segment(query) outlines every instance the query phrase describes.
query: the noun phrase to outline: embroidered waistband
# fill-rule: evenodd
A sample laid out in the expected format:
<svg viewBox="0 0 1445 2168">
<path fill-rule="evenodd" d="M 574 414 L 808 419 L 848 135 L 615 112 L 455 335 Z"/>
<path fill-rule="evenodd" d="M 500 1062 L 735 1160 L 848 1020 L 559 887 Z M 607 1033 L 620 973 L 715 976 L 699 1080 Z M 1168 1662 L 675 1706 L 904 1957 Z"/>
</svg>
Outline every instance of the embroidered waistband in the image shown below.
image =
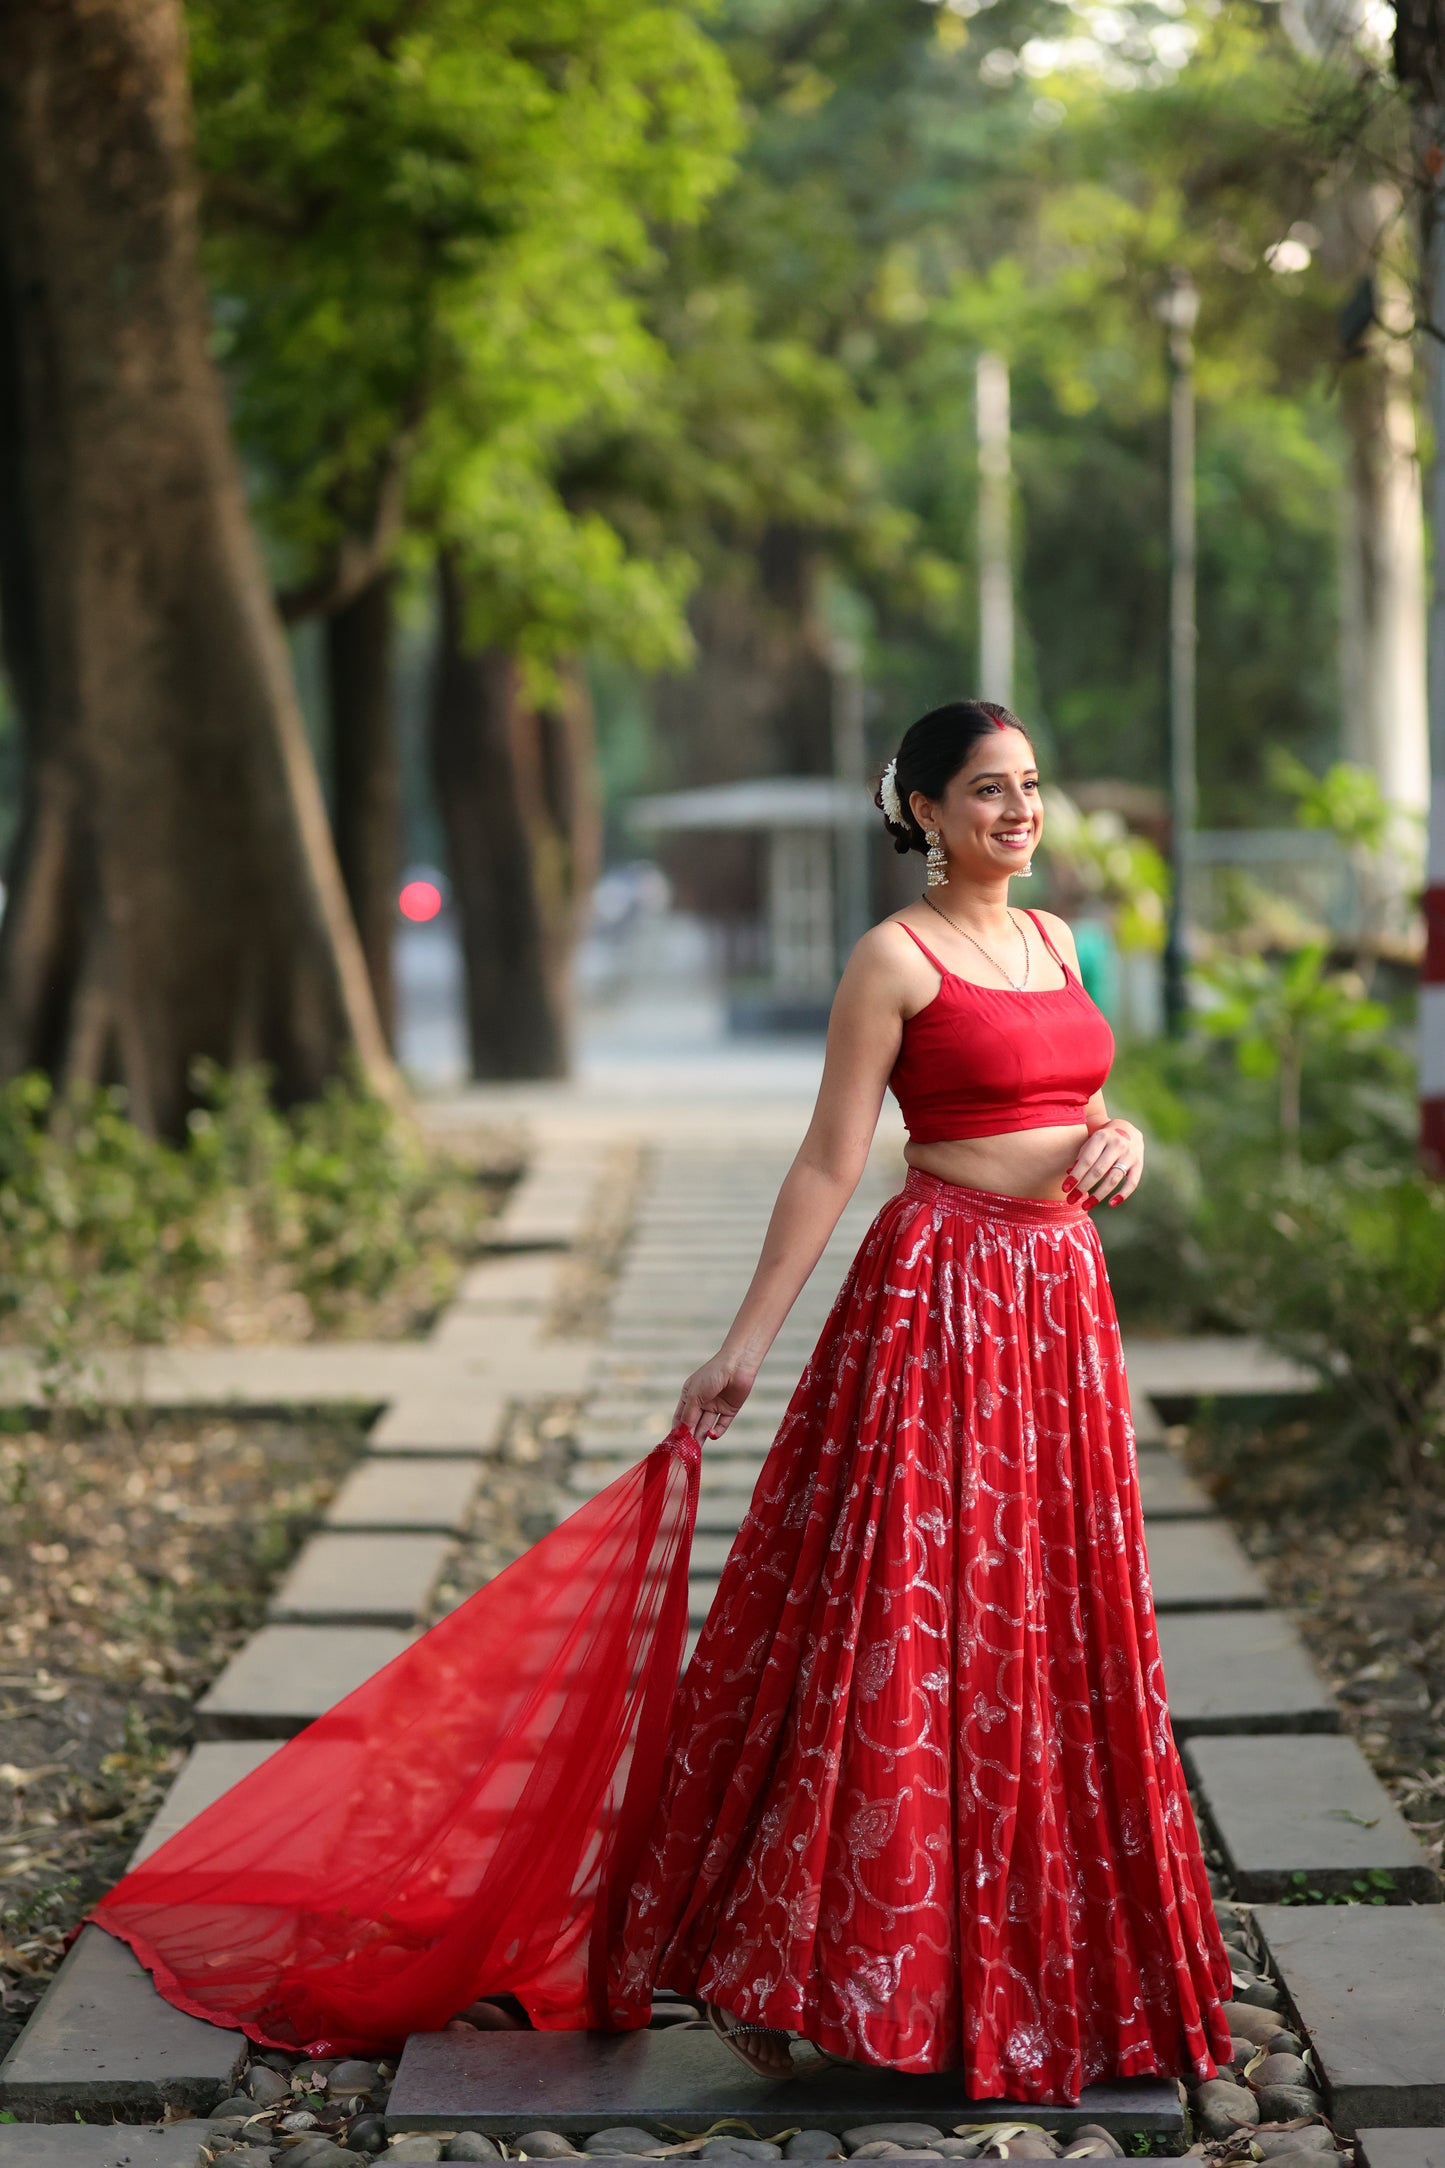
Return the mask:
<svg viewBox="0 0 1445 2168">
<path fill-rule="evenodd" d="M 902 1195 L 931 1201 L 935 1206 L 973 1218 L 999 1220 L 1028 1225 L 1068 1225 L 1086 1221 L 1090 1216 L 1088 1207 L 1070 1200 L 1023 1197 L 949 1182 L 917 1168 L 909 1168 Z"/>
</svg>

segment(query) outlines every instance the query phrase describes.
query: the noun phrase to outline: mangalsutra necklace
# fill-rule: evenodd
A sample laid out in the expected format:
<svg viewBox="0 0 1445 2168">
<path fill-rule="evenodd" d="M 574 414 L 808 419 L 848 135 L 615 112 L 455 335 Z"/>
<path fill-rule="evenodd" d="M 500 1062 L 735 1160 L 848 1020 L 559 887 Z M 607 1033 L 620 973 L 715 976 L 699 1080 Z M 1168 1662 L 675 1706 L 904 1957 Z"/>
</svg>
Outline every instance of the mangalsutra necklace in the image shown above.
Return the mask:
<svg viewBox="0 0 1445 2168">
<path fill-rule="evenodd" d="M 925 892 L 923 900 L 953 927 L 973 943 L 1016 992 L 1027 989 L 1031 965 L 1031 953 L 1026 935 L 1010 910 L 1008 914 L 1010 922 L 1018 933 L 1024 949 L 1024 971 L 1022 981 L 1015 981 L 1008 970 L 976 936 L 954 919 Z"/>
</svg>

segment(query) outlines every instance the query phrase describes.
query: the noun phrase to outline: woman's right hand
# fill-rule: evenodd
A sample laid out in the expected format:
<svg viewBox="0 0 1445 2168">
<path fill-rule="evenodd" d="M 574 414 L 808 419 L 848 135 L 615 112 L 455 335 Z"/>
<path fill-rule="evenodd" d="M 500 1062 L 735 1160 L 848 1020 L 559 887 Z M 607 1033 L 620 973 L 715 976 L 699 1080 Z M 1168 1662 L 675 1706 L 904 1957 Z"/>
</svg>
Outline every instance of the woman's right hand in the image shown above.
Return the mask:
<svg viewBox="0 0 1445 2168">
<path fill-rule="evenodd" d="M 755 1380 L 756 1372 L 747 1369 L 735 1359 L 720 1353 L 692 1373 L 683 1384 L 673 1423 L 684 1423 L 701 1442 L 721 1436 L 744 1404 Z"/>
</svg>

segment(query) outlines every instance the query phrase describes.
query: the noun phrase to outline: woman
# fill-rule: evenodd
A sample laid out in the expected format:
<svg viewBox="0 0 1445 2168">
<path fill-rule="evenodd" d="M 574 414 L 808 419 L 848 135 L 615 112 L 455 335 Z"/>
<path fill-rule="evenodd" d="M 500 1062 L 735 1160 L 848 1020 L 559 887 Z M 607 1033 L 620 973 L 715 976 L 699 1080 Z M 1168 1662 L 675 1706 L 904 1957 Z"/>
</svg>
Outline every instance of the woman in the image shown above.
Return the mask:
<svg viewBox="0 0 1445 2168">
<path fill-rule="evenodd" d="M 505 1992 L 539 2028 L 645 2025 L 656 1986 L 705 1997 L 715 2029 L 755 2072 L 786 2077 L 793 2034 L 834 2056 L 919 2072 L 961 2068 L 969 2096 L 1069 2102 L 1097 2078 L 1213 2072 L 1231 2053 L 1221 2005 L 1231 1980 L 1164 1703 L 1121 1346 L 1091 1209 L 1127 1200 L 1141 1178 L 1142 1138 L 1102 1100 L 1113 1038 L 1082 987 L 1064 923 L 1009 906 L 1008 881 L 1029 871 L 1043 821 L 1033 749 L 1007 709 L 964 701 L 932 711 L 909 730 L 878 795 L 897 849 L 927 853 L 924 893 L 860 941 L 837 992 L 818 1107 L 774 1210 L 757 1270 L 723 1348 L 685 1382 L 669 1439 L 135 1869 L 92 1915 L 135 1949 L 173 2002 L 267 2042 L 334 2054 L 386 2046 Z M 910 1128 L 908 1181 L 872 1224 L 772 1446 L 680 1690 L 699 1441 L 724 1434 L 859 1179 L 890 1083 Z"/>
<path fill-rule="evenodd" d="M 1104 1105 L 1113 1036 L 1080 984 L 1072 937 L 1060 919 L 1010 907 L 1009 881 L 1029 872 L 1044 822 L 1028 735 L 1004 707 L 964 701 L 933 710 L 908 731 L 877 798 L 898 850 L 927 853 L 923 895 L 862 937 L 839 984 L 816 1111 L 772 1216 L 757 1270 L 722 1349 L 685 1381 L 677 1418 L 706 1440 L 724 1434 L 860 1177 L 890 1082 L 909 1128 L 907 1185 L 875 1219 L 777 1436 L 683 1683 L 663 1797 L 623 1938 L 639 1977 L 708 1997 L 713 2024 L 756 2071 L 786 2077 L 793 2032 L 835 2055 L 921 2072 L 963 2065 L 971 2096 L 1072 2100 L 1089 2080 L 1187 2071 L 1207 2077 L 1228 2054 L 1229 1971 L 1166 1711 L 1138 1499 L 1133 1436 L 1120 1342 L 1091 1209 L 1123 1204 L 1141 1180 L 1143 1138 Z"/>
</svg>

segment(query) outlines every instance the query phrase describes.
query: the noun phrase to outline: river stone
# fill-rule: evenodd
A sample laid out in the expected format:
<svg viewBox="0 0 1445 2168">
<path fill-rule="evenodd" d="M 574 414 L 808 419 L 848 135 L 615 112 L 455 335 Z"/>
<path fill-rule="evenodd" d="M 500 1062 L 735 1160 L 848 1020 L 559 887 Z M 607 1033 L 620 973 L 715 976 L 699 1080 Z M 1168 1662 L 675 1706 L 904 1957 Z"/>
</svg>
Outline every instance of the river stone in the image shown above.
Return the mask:
<svg viewBox="0 0 1445 2168">
<path fill-rule="evenodd" d="M 1260 2047 L 1267 2047 L 1280 2030 L 1276 2015 L 1252 2005 L 1235 2000 L 1221 2006 L 1232 2037 L 1245 2039 Z"/>
<path fill-rule="evenodd" d="M 332 2064 L 325 2074 L 326 2089 L 331 2097 L 349 2097 L 353 2095 L 369 2095 L 383 2089 L 380 2073 L 374 2063 L 357 2059 L 345 2059 Z"/>
<path fill-rule="evenodd" d="M 937 2149 L 943 2158 L 955 2160 L 977 2158 L 983 2147 L 984 2140 L 976 2137 L 967 2139 L 955 2136 L 939 2139 Z"/>
<path fill-rule="evenodd" d="M 1243 1916 L 1234 1905 L 1226 1902 L 1217 1902 L 1214 1908 L 1216 1920 L 1222 1935 L 1227 1936 L 1240 1935 L 1244 1933 L 1246 1924 Z"/>
<path fill-rule="evenodd" d="M 1265 2159 L 1273 2159 L 1275 2155 L 1298 2150 L 1308 2150 L 1322 2154 L 1334 2154 L 1338 2150 L 1334 2136 L 1325 2124 L 1319 2123 L 1288 2131 L 1261 2131 L 1255 2134 L 1253 2142 Z"/>
<path fill-rule="evenodd" d="M 1277 2012 L 1281 2002 L 1281 1991 L 1273 1982 L 1249 1976 L 1243 1986 L 1236 1984 L 1234 1992 L 1236 2001 L 1240 2001 L 1249 2006 L 1263 2009 L 1268 2012 Z"/>
<path fill-rule="evenodd" d="M 753 2139 L 734 2135 L 724 2134 L 705 2142 L 700 2149 L 699 2157 L 705 2159 L 729 2157 L 758 2160 L 777 2160 L 782 2157 L 781 2149 L 774 2141 Z"/>
<path fill-rule="evenodd" d="M 526 2133 L 515 2140 L 516 2150 L 531 2159 L 554 2159 L 580 2157 L 579 2150 L 562 2134 L 545 2130 L 535 2130 Z"/>
<path fill-rule="evenodd" d="M 867 2159 L 901 2157 L 910 2152 L 911 2149 L 889 2140 L 871 2140 L 850 2148 L 851 2157 L 855 2159 Z"/>
<path fill-rule="evenodd" d="M 804 2129 L 797 2132 L 783 2144 L 783 2156 L 788 2159 L 809 2160 L 837 2159 L 846 2157 L 846 2148 L 835 2134 L 820 2130 Z"/>
<path fill-rule="evenodd" d="M 1267 2086 L 1303 2086 L 1309 2084 L 1309 2068 L 1298 2055 L 1271 2050 L 1251 2074 L 1250 2081 L 1258 2090 Z"/>
<path fill-rule="evenodd" d="M 1226 2079 L 1211 2079 L 1200 2084 L 1194 2093 L 1194 2103 L 1204 2129 L 1211 2137 L 1222 2138 L 1232 2135 L 1236 2129 L 1254 2124 L 1261 2120 L 1263 2109 L 1261 2101 L 1245 2087 Z"/>
<path fill-rule="evenodd" d="M 1010 2158 L 1052 2159 L 1056 2157 L 1061 2149 L 1044 2132 L 1026 2131 L 1006 2141 Z"/>
<path fill-rule="evenodd" d="M 844 2145 L 851 2150 L 870 2142 L 883 2141 L 909 2148 L 932 2146 L 942 2139 L 944 2133 L 936 2126 L 919 2122 L 887 2122 L 845 2129 L 842 2135 Z"/>
<path fill-rule="evenodd" d="M 244 2079 L 245 2088 L 255 2107 L 272 2107 L 289 2098 L 291 2094 L 289 2079 L 265 2064 L 255 2064 Z"/>
<path fill-rule="evenodd" d="M 323 2134 L 313 2133 L 303 2137 L 299 2144 L 286 2152 L 284 2156 L 289 2168 L 356 2168 L 358 2155 L 345 2149 Z"/>
<path fill-rule="evenodd" d="M 635 2126 L 612 2126 L 594 2133 L 585 2140 L 586 2153 L 649 2155 L 661 2154 L 667 2150 L 667 2142 L 653 2133 Z"/>
<path fill-rule="evenodd" d="M 1089 2122 L 1077 2125 L 1069 2134 L 1069 2143 L 1085 2138 L 1100 2141 L 1113 2156 L 1123 2157 L 1124 2147 L 1113 2133 L 1101 2124 Z"/>
<path fill-rule="evenodd" d="M 1296 2145 L 1269 2156 L 1271 2163 L 1277 2163 L 1279 2168 L 1323 2168 L 1327 2160 L 1344 2160 L 1332 2146 L 1328 2154 L 1315 2148 L 1307 2148 Z M 1293 2137 L 1298 2137 L 1301 2133 L 1288 2133 Z"/>
<path fill-rule="evenodd" d="M 1321 2114 L 1324 2105 L 1321 2094 L 1307 2085 L 1275 2083 L 1256 2087 L 1260 2121 L 1285 2121 Z"/>
<path fill-rule="evenodd" d="M 257 2102 L 249 2096 L 236 2094 L 221 2101 L 210 2113 L 207 2120 L 213 2126 L 221 2121 L 236 2118 L 245 2119 L 257 2113 Z"/>
<path fill-rule="evenodd" d="M 1104 2159 L 1113 2157 L 1098 2139 L 1088 2138 L 1072 2142 L 1065 2149 L 1062 2157 L 1066 2159 Z"/>
<path fill-rule="evenodd" d="M 495 2161 L 503 2158 L 498 2147 L 483 2134 L 470 2131 L 456 2133 L 445 2145 L 441 2157 L 445 2162 L 470 2161 Z"/>
<path fill-rule="evenodd" d="M 442 2157 L 443 2139 L 437 2135 L 425 2133 L 408 2133 L 393 2139 L 387 2150 L 380 2158 L 387 2162 L 438 2162 Z"/>
<path fill-rule="evenodd" d="M 364 2113 L 352 2118 L 347 2126 L 346 2143 L 353 2150 L 369 2154 L 380 2153 L 386 2144 L 387 2132 L 384 2118 L 378 2113 Z"/>
<path fill-rule="evenodd" d="M 1302 2055 L 1305 2043 L 1297 2033 L 1287 2029 L 1281 2029 L 1266 2044 L 1269 2054 L 1281 2054 Z"/>
</svg>

